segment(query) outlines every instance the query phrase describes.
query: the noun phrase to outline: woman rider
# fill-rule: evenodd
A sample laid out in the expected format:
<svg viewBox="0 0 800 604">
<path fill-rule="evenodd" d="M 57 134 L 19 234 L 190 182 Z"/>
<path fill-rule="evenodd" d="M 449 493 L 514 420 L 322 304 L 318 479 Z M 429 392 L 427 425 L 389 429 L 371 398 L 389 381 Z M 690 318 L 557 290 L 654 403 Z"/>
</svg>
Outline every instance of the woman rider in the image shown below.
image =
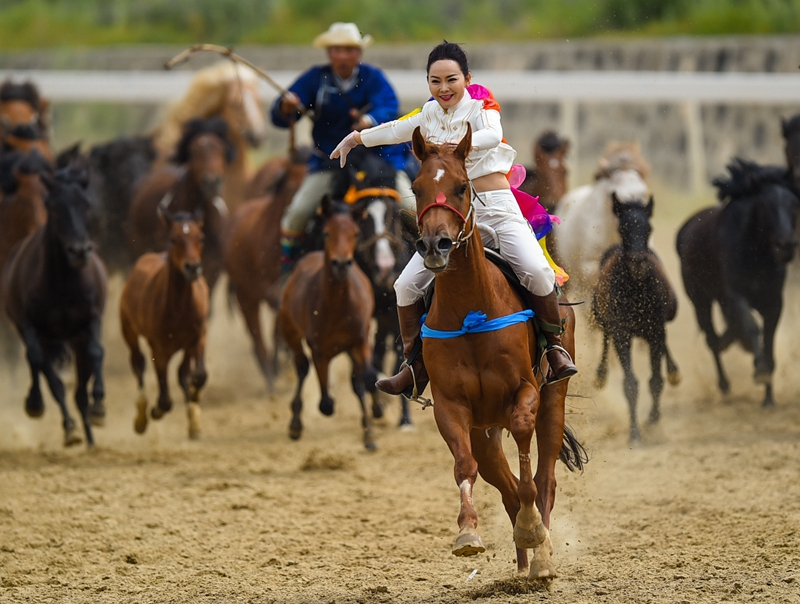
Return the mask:
<svg viewBox="0 0 800 604">
<path fill-rule="evenodd" d="M 475 204 L 476 221 L 493 229 L 497 234 L 500 254 L 511 266 L 525 288 L 531 292 L 533 310 L 544 323 L 561 327 L 554 273 L 513 195 L 506 175 L 510 170 L 517 152 L 503 141 L 499 108 L 490 96 L 489 103 L 472 97 L 468 89 L 471 79 L 466 55 L 459 45 L 445 41 L 433 49 L 428 58 L 427 77 L 432 98 L 417 113 L 358 132 L 352 132 L 340 142 L 331 155 L 343 165 L 347 154 L 360 143 L 368 147 L 410 141 L 417 126 L 428 142 L 439 145 L 458 142 L 466 133 L 468 123 L 472 129 L 472 150 L 466 161 L 468 175 L 480 201 Z M 404 353 L 407 360 L 420 333 L 420 322 L 424 309 L 424 292 L 434 279 L 434 274 L 424 267 L 422 256 L 415 254 L 395 283 Z M 404 363 L 398 375 L 378 381 L 377 386 L 389 394 L 400 394 L 411 389 L 415 377 L 420 394 L 429 380 L 420 354 L 409 366 Z M 561 344 L 560 332 L 544 331 L 547 342 L 547 356 L 551 369 L 548 384 L 572 377 L 578 372 L 570 356 Z"/>
</svg>

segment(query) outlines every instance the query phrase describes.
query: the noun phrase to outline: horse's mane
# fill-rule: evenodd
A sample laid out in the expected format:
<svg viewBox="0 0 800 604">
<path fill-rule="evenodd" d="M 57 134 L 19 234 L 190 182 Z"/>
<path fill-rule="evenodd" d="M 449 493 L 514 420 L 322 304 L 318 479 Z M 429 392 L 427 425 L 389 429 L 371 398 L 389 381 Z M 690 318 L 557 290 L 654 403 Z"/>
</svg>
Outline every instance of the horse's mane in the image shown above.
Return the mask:
<svg viewBox="0 0 800 604">
<path fill-rule="evenodd" d="M 763 166 L 742 158 L 736 157 L 726 166 L 730 176 L 726 178 L 721 176 L 713 179 L 712 183 L 717 189 L 717 196 L 720 201 L 731 201 L 753 196 L 765 185 L 773 184 L 789 188 L 789 181 L 786 168 L 781 166 Z"/>
<path fill-rule="evenodd" d="M 791 134 L 800 131 L 800 114 L 797 114 L 787 120 L 783 122 L 783 131 L 784 137 L 788 137 Z"/>
<path fill-rule="evenodd" d="M 0 102 L 5 102 L 15 100 L 25 101 L 38 111 L 40 110 L 40 98 L 38 90 L 34 84 L 30 82 L 19 83 L 15 83 L 9 78 L 4 81 L 0 87 Z"/>
<path fill-rule="evenodd" d="M 623 142 L 613 141 L 608 144 L 605 151 L 598 162 L 598 169 L 594 176 L 596 180 L 607 178 L 614 172 L 620 170 L 634 170 L 639 173 L 642 178 L 646 179 L 649 173 L 650 168 L 646 161 L 641 156 L 639 143 L 633 142 Z"/>
<path fill-rule="evenodd" d="M 566 141 L 566 139 L 560 138 L 556 132 L 548 130 L 541 134 L 535 144 L 547 153 L 553 153 L 561 148 Z"/>
<path fill-rule="evenodd" d="M 174 155 L 170 158 L 172 162 L 181 165 L 188 162 L 190 158 L 189 146 L 194 138 L 201 134 L 209 133 L 218 136 L 224 143 L 226 148 L 225 157 L 227 164 L 233 160 L 236 151 L 230 139 L 228 124 L 222 117 L 217 116 L 206 119 L 195 118 L 189 120 L 183 125 L 181 137 L 176 146 Z"/>
<path fill-rule="evenodd" d="M 223 107 L 229 86 L 234 82 L 241 81 L 243 85 L 257 85 L 257 77 L 254 71 L 248 67 L 228 61 L 224 61 L 198 71 L 191 81 L 186 94 L 179 100 L 170 106 L 164 119 L 154 132 L 154 145 L 161 155 L 167 155 L 172 152 L 181 137 L 183 124 L 193 118 L 206 118 L 217 114 Z"/>
</svg>

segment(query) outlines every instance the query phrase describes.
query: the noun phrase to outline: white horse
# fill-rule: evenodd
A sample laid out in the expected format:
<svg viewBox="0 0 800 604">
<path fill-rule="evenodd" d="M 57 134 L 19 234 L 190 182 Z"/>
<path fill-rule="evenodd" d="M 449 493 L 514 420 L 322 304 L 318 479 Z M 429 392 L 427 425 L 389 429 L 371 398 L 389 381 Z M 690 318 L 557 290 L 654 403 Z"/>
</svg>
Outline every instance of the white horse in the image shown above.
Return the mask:
<svg viewBox="0 0 800 604">
<path fill-rule="evenodd" d="M 600 260 L 604 252 L 611 246 L 621 241 L 618 230 L 618 221 L 612 210 L 614 194 L 620 202 L 647 204 L 651 196 L 650 190 L 644 180 L 648 171 L 647 165 L 639 155 L 637 145 L 613 142 L 601 159 L 594 184 L 582 186 L 569 192 L 559 200 L 554 212 L 561 220 L 561 224 L 554 230 L 555 250 L 558 261 L 571 277 L 569 283 L 571 291 L 585 294 L 591 291 L 598 277 Z"/>
</svg>

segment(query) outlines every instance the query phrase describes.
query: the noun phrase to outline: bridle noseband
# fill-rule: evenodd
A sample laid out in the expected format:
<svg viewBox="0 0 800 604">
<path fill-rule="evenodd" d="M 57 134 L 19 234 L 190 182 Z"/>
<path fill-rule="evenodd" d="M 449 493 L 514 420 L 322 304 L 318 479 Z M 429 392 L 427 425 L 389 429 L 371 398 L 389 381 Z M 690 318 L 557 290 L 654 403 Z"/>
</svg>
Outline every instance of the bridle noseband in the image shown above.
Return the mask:
<svg viewBox="0 0 800 604">
<path fill-rule="evenodd" d="M 446 209 L 456 214 L 462 221 L 462 228 L 455 240 L 454 245 L 456 249 L 470 240 L 475 230 L 475 219 L 473 215 L 474 208 L 474 204 L 470 196 L 469 210 L 465 216 L 455 207 L 446 203 L 447 198 L 441 190 L 436 197 L 434 203 L 430 204 L 423 209 L 417 217 L 417 226 L 421 227 L 422 218 L 431 208 L 441 208 Z M 467 235 L 465 231 L 470 218 L 473 218 L 472 223 L 472 227 Z"/>
</svg>

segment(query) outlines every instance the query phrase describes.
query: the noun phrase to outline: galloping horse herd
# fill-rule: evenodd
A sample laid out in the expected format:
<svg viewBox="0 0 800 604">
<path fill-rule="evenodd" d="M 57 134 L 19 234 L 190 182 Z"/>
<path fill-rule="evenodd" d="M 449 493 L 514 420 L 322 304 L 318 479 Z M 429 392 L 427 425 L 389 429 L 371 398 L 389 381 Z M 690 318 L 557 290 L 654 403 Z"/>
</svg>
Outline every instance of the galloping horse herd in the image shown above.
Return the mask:
<svg viewBox="0 0 800 604">
<path fill-rule="evenodd" d="M 305 176 L 305 150 L 291 147 L 286 156 L 270 160 L 249 176 L 246 150 L 264 140 L 265 120 L 254 73 L 230 62 L 199 71 L 188 91 L 151 134 L 117 139 L 82 152 L 79 145 L 55 153 L 50 149 L 46 102 L 32 83 L 4 82 L 0 87 L 0 306 L 0 338 L 6 363 L 19 359 L 21 340 L 33 378 L 24 409 L 31 418 L 45 413 L 39 375 L 43 375 L 62 412 L 65 446 L 94 441 L 92 428 L 105 423 L 102 329 L 109 271 L 127 275 L 118 311 L 138 390 L 133 428 L 140 434 L 172 408 L 166 371 L 171 356 L 183 352 L 177 376 L 187 404 L 189 438 L 201 436 L 200 395 L 207 378 L 204 355 L 211 292 L 223 271 L 252 339 L 258 367 L 272 390 L 278 369 L 276 345 L 283 340 L 292 355 L 299 382 L 291 404 L 290 438 L 302 437 L 301 386 L 310 368 L 303 344 L 310 348 L 321 390 L 320 412 L 332 416 L 336 406 L 328 391 L 328 364 L 343 351 L 353 360 L 352 387 L 361 404 L 364 447 L 377 448 L 371 421 L 385 412 L 373 383 L 394 350 L 395 369 L 401 358 L 393 282 L 416 249 L 445 255 L 426 320 L 438 328 L 466 334 L 449 340 L 424 339 L 437 425 L 453 454 L 461 501 L 454 555 L 473 555 L 483 551 L 471 492 L 478 473 L 499 490 L 514 530 L 518 567 L 535 580 L 556 577 L 549 535 L 557 458 L 572 469 L 584 467 L 586 453 L 563 419 L 568 381 L 542 387 L 545 367 L 536 326 L 516 285 L 488 259 L 470 212 L 471 197 L 464 163 L 472 142 L 439 148 L 414 135 L 413 151 L 422 164 L 414 185 L 420 221 L 400 213 L 393 171 L 355 151 L 306 231 L 307 252 L 284 283 L 280 273 L 279 218 Z M 570 143 L 548 131 L 534 145 L 536 164 L 520 188 L 534 195 L 563 222 L 548 236 L 551 253 L 570 275 L 562 305 L 565 347 L 575 354 L 575 315 L 566 298 L 590 300 L 590 319 L 603 333 L 603 355 L 596 375 L 598 388 L 606 382 L 609 345 L 613 345 L 623 366 L 632 442 L 641 438 L 636 412 L 638 384 L 631 367 L 631 339 L 648 341 L 652 368 L 650 422 L 658 422 L 664 358 L 670 384 L 680 382 L 679 370 L 667 347 L 665 325 L 677 315 L 677 297 L 664 266 L 649 244 L 654 200 L 646 181 L 649 168 L 633 143 L 610 143 L 591 184 L 567 192 L 565 156 Z M 730 389 L 719 354 L 736 341 L 754 354 L 754 380 L 765 386 L 764 405 L 773 405 L 774 338 L 787 268 L 797 245 L 795 230 L 800 186 L 800 115 L 783 122 L 788 167 L 760 166 L 743 159 L 732 159 L 728 176 L 714 179 L 720 203 L 690 217 L 676 236 L 683 281 L 716 364 L 721 391 Z M 72 356 L 77 374 L 75 397 L 83 425 L 83 435 L 69 412 L 59 370 Z M 156 405 L 149 406 L 143 379 L 147 355 L 139 346 L 145 338 L 160 385 Z M 502 429 L 509 431 L 519 447 L 520 477 L 513 475 L 501 447 Z M 266 344 L 258 312 L 263 301 L 273 309 L 276 319 L 272 350 Z M 714 301 L 722 311 L 726 330 L 719 336 L 711 321 Z M 401 427 L 411 425 L 407 399 L 402 398 Z M 530 451 L 535 432 L 538 464 L 534 475 Z M 500 320 L 502 329 L 470 331 Z"/>
</svg>

